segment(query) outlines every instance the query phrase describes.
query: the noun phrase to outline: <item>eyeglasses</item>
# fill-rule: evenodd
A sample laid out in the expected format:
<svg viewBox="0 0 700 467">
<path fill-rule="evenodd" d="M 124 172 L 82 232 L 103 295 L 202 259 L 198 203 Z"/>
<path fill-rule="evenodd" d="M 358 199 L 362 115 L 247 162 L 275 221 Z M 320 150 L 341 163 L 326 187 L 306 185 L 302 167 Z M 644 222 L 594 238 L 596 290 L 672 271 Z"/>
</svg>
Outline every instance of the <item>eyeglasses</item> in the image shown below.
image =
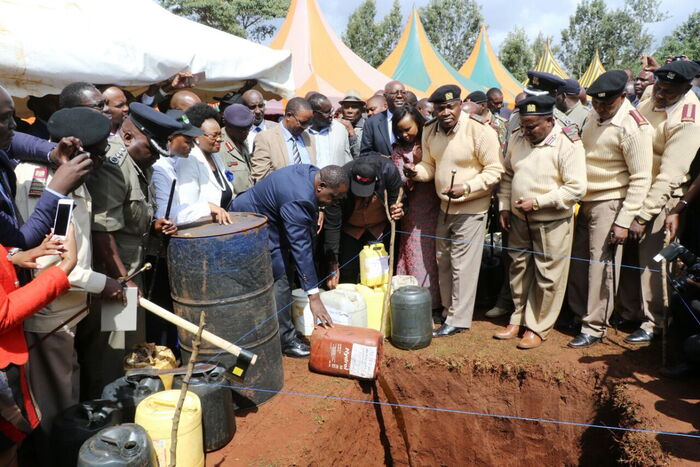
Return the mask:
<svg viewBox="0 0 700 467">
<path fill-rule="evenodd" d="M 78 105 L 78 107 L 84 107 L 93 109 L 101 111 L 107 104 L 106 105 L 106 100 L 103 100 L 91 105 Z"/>
<path fill-rule="evenodd" d="M 256 109 L 256 108 L 260 109 L 264 109 L 266 106 L 267 105 L 263 102 L 256 105 L 247 105 L 248 109 L 252 111 Z"/>
<path fill-rule="evenodd" d="M 221 132 L 217 133 L 206 133 L 202 136 L 205 136 L 212 141 L 223 140 L 223 136 Z"/>
<path fill-rule="evenodd" d="M 303 128 L 308 128 L 311 124 L 311 119 L 309 119 L 303 122 L 299 120 L 297 116 L 293 114 L 290 115 L 295 119 L 299 126 L 300 126 Z"/>
</svg>

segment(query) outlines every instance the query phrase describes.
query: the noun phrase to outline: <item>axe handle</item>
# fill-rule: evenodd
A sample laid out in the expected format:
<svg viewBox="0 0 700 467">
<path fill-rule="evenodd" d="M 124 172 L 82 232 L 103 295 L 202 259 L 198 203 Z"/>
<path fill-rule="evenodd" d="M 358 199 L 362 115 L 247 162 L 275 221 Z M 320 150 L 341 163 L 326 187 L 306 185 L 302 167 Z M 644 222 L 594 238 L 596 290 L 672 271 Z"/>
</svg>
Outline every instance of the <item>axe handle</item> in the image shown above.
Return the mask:
<svg viewBox="0 0 700 467">
<path fill-rule="evenodd" d="M 198 326 L 182 318 L 167 310 L 144 298 L 140 298 L 139 301 L 140 306 L 167 321 L 195 335 L 198 330 Z M 202 330 L 201 338 L 211 344 L 216 346 L 232 355 L 239 356 L 241 352 L 241 347 L 227 341 L 206 330 Z M 257 355 L 253 354 L 251 361 L 251 365 L 255 364 L 257 360 Z"/>
</svg>

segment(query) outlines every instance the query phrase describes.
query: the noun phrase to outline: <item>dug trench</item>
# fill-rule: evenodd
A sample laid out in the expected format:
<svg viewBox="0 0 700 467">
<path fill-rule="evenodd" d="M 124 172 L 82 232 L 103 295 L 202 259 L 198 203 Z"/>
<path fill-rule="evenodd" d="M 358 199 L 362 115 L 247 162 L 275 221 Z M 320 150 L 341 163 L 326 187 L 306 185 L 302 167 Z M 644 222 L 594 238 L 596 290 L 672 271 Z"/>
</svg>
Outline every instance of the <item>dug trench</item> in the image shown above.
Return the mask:
<svg viewBox="0 0 700 467">
<path fill-rule="evenodd" d="M 700 415 L 685 413 L 692 405 L 683 384 L 663 383 L 652 375 L 658 348 L 631 349 L 621 344 L 623 335 L 611 337 L 606 343 L 581 352 L 567 351 L 564 346 L 569 337 L 556 332 L 542 348 L 525 353 L 508 344 L 487 339 L 488 329 L 434 342 L 429 348 L 410 352 L 397 350 L 386 342 L 382 368 L 383 385 L 310 373 L 304 360 L 285 359 L 285 386 L 283 392 L 255 410 L 237 413 L 238 430 L 231 444 L 207 456 L 207 465 L 285 466 L 290 465 L 443 465 L 447 466 L 478 465 L 686 465 L 698 460 L 697 439 L 605 429 L 600 426 L 624 427 L 697 434 Z M 389 402 L 397 402 L 401 407 L 391 407 Z"/>
</svg>

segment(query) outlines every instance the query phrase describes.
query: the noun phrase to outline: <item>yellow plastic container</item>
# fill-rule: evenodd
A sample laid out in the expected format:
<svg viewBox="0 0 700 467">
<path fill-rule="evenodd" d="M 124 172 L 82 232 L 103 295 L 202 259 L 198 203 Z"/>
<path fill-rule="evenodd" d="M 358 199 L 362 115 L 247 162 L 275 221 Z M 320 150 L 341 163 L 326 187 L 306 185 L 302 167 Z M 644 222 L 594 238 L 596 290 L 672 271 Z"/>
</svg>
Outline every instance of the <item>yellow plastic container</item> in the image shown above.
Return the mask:
<svg viewBox="0 0 700 467">
<path fill-rule="evenodd" d="M 168 390 L 153 394 L 142 401 L 137 407 L 135 415 L 135 423 L 143 427 L 148 433 L 151 438 L 161 466 L 166 466 L 170 464 L 170 453 L 172 422 L 181 390 Z M 205 462 L 203 439 L 201 402 L 197 395 L 188 391 L 185 398 L 180 418 L 178 430 L 176 460 L 177 466 L 198 467 L 203 467 Z"/>
<path fill-rule="evenodd" d="M 382 243 L 376 243 L 378 244 L 366 245 L 359 254 L 361 284 L 370 287 L 378 287 L 387 283 L 389 278 L 388 255 Z"/>
</svg>

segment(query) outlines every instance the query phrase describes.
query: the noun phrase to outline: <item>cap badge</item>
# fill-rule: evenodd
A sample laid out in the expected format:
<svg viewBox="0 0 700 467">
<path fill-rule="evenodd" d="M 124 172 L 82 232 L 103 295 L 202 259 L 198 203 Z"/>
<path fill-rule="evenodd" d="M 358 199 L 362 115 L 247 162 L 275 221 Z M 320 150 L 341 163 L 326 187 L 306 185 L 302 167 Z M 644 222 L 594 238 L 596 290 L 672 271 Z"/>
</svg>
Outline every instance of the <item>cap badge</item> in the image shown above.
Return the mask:
<svg viewBox="0 0 700 467">
<path fill-rule="evenodd" d="M 675 79 L 676 75 L 676 73 L 674 72 L 668 72 L 667 74 L 667 78 L 671 80 Z"/>
<path fill-rule="evenodd" d="M 601 98 L 605 97 L 605 92 L 600 92 L 602 93 L 598 93 L 598 97 Z"/>
<path fill-rule="evenodd" d="M 537 77 L 533 77 L 532 79 L 532 83 L 535 85 L 539 85 L 539 78 Z"/>
<path fill-rule="evenodd" d="M 536 105 L 534 104 L 528 104 L 526 110 L 528 112 L 535 112 L 536 110 Z"/>
<path fill-rule="evenodd" d="M 358 182 L 363 183 L 369 183 L 373 181 L 374 181 L 374 179 L 369 177 L 364 177 L 360 175 L 356 175 L 355 177 Z"/>
<path fill-rule="evenodd" d="M 445 99 L 447 100 L 451 100 L 455 97 L 454 96 L 452 92 L 447 92 L 445 95 Z"/>
</svg>

